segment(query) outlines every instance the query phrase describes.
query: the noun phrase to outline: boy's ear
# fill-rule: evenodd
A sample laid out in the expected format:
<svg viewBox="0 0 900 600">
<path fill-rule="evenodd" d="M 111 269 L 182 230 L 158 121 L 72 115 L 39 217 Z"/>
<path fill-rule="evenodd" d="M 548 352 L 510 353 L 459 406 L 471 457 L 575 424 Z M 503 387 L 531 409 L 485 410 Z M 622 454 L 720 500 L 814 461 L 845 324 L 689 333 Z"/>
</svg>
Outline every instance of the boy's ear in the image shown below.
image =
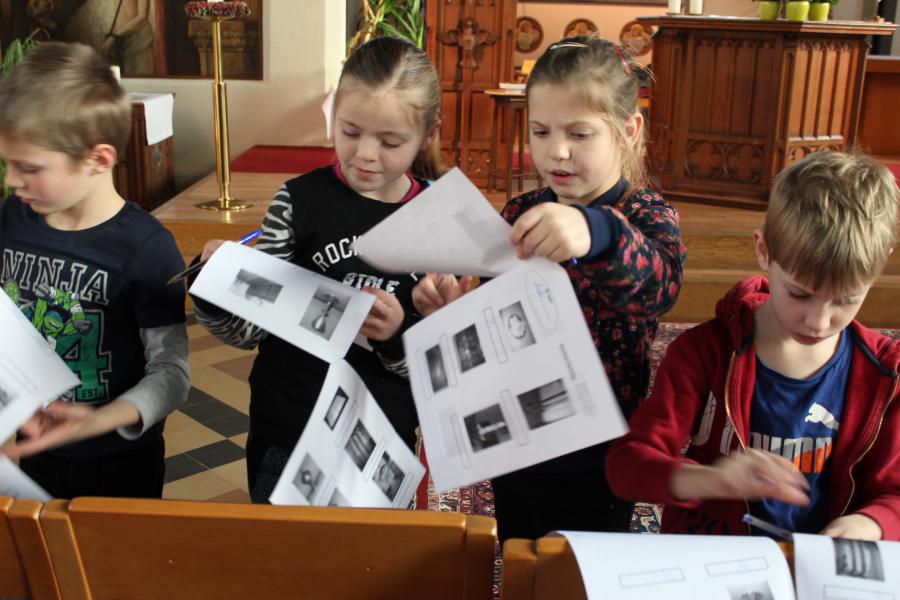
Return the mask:
<svg viewBox="0 0 900 600">
<path fill-rule="evenodd" d="M 86 158 L 92 174 L 99 174 L 109 171 L 114 168 L 117 161 L 117 151 L 111 144 L 97 144 L 88 151 Z"/>
<path fill-rule="evenodd" d="M 639 109 L 625 120 L 625 130 L 626 140 L 629 145 L 633 147 L 637 142 L 642 132 L 644 124 L 644 117 Z"/>
<path fill-rule="evenodd" d="M 763 231 L 760 229 L 755 229 L 753 235 L 755 252 L 758 264 L 761 270 L 768 271 L 770 262 L 769 252 L 765 241 Z"/>
</svg>

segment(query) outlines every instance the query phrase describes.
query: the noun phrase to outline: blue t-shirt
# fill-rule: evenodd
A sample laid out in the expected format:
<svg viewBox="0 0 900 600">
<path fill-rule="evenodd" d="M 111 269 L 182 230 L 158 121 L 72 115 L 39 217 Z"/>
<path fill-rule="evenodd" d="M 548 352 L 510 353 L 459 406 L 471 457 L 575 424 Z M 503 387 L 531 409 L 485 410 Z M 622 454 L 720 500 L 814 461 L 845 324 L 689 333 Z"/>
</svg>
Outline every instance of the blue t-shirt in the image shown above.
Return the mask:
<svg viewBox="0 0 900 600">
<path fill-rule="evenodd" d="M 827 488 L 829 477 L 829 458 L 838 432 L 846 395 L 849 370 L 852 356 L 851 333 L 848 328 L 842 335 L 835 354 L 818 372 L 808 379 L 796 379 L 785 376 L 767 366 L 757 358 L 755 391 L 751 411 L 750 446 L 755 449 L 772 452 L 794 462 L 810 483 L 809 506 L 797 506 L 771 499 L 750 503 L 751 513 L 791 531 L 817 534 L 827 523 Z"/>
<path fill-rule="evenodd" d="M 66 400 L 97 405 L 110 402 L 135 385 L 145 374 L 146 360 L 139 330 L 185 322 L 183 285 L 165 285 L 166 280 L 183 269 L 183 260 L 171 234 L 159 221 L 134 203 L 127 202 L 117 214 L 103 223 L 87 229 L 73 231 L 55 230 L 14 195 L 0 205 L 0 285 L 81 381 L 81 385 L 67 394 Z M 51 451 L 60 455 L 90 458 L 151 442 L 163 430 L 161 421 L 137 440 L 128 441 L 114 431 L 100 437 L 82 441 Z"/>
</svg>

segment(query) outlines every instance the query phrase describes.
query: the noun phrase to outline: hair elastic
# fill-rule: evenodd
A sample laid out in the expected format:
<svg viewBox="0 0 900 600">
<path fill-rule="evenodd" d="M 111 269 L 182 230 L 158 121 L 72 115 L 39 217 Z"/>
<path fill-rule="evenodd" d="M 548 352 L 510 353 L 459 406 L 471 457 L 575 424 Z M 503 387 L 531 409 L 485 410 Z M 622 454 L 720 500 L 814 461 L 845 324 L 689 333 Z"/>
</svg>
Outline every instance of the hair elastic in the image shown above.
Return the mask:
<svg viewBox="0 0 900 600">
<path fill-rule="evenodd" d="M 586 43 L 567 41 L 569 42 L 561 42 L 553 44 L 548 47 L 548 51 L 564 48 L 586 48 L 590 47 Z M 634 71 L 620 48 L 614 43 L 610 42 L 610 45 L 621 60 L 625 71 L 629 75 L 634 76 Z"/>
</svg>

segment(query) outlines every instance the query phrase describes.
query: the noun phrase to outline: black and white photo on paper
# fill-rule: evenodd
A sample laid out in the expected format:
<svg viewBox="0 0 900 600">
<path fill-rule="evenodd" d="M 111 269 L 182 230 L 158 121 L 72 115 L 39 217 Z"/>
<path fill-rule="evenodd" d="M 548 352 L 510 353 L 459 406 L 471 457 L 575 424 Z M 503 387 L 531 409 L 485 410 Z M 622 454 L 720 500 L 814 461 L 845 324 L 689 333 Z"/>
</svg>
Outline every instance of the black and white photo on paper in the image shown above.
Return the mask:
<svg viewBox="0 0 900 600">
<path fill-rule="evenodd" d="M 269 305 L 274 303 L 284 286 L 263 277 L 255 274 L 245 269 L 240 269 L 235 278 L 228 288 L 232 294 L 253 302 L 260 306 Z"/>
<path fill-rule="evenodd" d="M 336 486 L 328 502 L 328 506 L 337 507 L 351 507 L 351 505 L 345 496 L 341 492 Z"/>
<path fill-rule="evenodd" d="M 334 429 L 348 403 L 349 397 L 347 393 L 339 386 L 338 386 L 333 398 L 324 418 L 324 420 L 330 429 Z"/>
<path fill-rule="evenodd" d="M 499 404 L 495 404 L 463 417 L 465 426 L 473 451 L 477 452 L 492 447 L 510 440 L 511 436 L 507 422 Z"/>
<path fill-rule="evenodd" d="M 459 361 L 461 371 L 465 372 L 473 368 L 485 363 L 485 358 L 477 331 L 476 325 L 473 324 L 456 333 L 453 338 Z"/>
<path fill-rule="evenodd" d="M 388 453 L 384 452 L 380 459 L 373 475 L 373 481 L 392 502 L 395 498 L 404 478 L 404 472 L 397 463 L 393 461 Z"/>
<path fill-rule="evenodd" d="M 884 581 L 884 569 L 880 549 L 875 541 L 866 541 L 838 538 L 833 538 L 835 556 L 836 574 L 841 575 L 871 580 Z"/>
<path fill-rule="evenodd" d="M 312 503 L 317 491 L 324 480 L 324 475 L 321 469 L 314 460 L 311 455 L 307 453 L 302 460 L 299 468 L 293 480 L 294 485 L 309 502 Z"/>
<path fill-rule="evenodd" d="M 730 600 L 774 600 L 774 597 L 766 580 L 762 580 L 752 583 L 737 583 L 728 585 L 728 591 Z"/>
<path fill-rule="evenodd" d="M 516 302 L 508 306 L 499 310 L 501 327 L 508 335 L 508 340 L 513 351 L 519 350 L 529 346 L 535 343 L 535 339 L 530 325 L 521 302 Z"/>
<path fill-rule="evenodd" d="M 442 350 L 439 344 L 427 349 L 425 353 L 432 388 L 434 392 L 440 391 L 448 386 L 448 378 Z"/>
<path fill-rule="evenodd" d="M 14 397 L 12 392 L 8 390 L 2 381 L 0 381 L 0 409 L 5 407 L 13 401 Z"/>
<path fill-rule="evenodd" d="M 518 395 L 517 397 L 530 429 L 535 429 L 569 417 L 575 414 L 574 406 L 568 395 L 562 380 L 558 379 Z"/>
<path fill-rule="evenodd" d="M 347 442 L 345 448 L 353 461 L 360 471 L 363 470 L 375 448 L 376 443 L 360 419 L 355 425 Z"/>
<path fill-rule="evenodd" d="M 350 300 L 350 296 L 336 292 L 329 286 L 320 286 L 316 291 L 300 322 L 300 326 L 329 341 L 342 317 Z"/>
</svg>

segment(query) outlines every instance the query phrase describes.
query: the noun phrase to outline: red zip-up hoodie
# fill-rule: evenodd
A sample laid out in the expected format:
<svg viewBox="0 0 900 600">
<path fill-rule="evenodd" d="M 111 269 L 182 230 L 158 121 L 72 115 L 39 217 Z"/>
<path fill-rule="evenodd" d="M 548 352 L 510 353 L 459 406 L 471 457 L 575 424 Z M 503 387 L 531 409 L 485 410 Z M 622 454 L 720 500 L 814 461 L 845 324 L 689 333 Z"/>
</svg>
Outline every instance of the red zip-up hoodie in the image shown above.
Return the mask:
<svg viewBox="0 0 900 600">
<path fill-rule="evenodd" d="M 652 393 L 629 420 L 630 432 L 614 444 L 607 456 L 606 473 L 612 491 L 622 499 L 665 504 L 661 530 L 666 533 L 748 534 L 748 527 L 740 520 L 748 508 L 744 500 L 678 501 L 670 495 L 670 475 L 685 462 L 707 465 L 733 451 L 746 451 L 749 437 L 751 404 L 755 385 L 756 349 L 753 340 L 754 310 L 769 298 L 768 283 L 764 277 L 752 277 L 739 282 L 717 305 L 715 318 L 685 332 L 672 342 L 659 368 Z M 852 321 L 852 357 L 844 409 L 830 459 L 830 481 L 823 501 L 827 502 L 828 521 L 849 513 L 866 514 L 880 525 L 885 540 L 900 540 L 900 404 L 897 400 L 900 343 Z"/>
</svg>

